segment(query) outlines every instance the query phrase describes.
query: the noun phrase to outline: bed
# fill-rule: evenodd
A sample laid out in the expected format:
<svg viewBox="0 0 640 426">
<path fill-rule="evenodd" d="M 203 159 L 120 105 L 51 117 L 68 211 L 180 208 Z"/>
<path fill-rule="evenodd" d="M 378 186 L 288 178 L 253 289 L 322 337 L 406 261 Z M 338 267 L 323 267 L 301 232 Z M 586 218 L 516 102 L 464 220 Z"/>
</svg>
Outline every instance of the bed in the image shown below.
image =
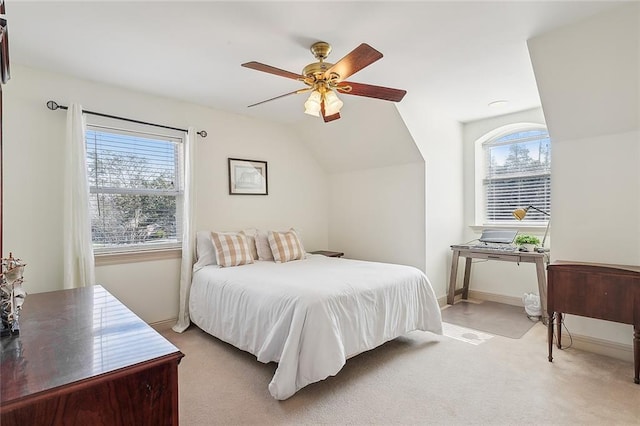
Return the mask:
<svg viewBox="0 0 640 426">
<path fill-rule="evenodd" d="M 189 299 L 190 320 L 204 331 L 247 352 L 254 354 L 261 363 L 276 362 L 278 366 L 269 387 L 272 397 L 281 400 L 286 399 L 305 386 L 337 374 L 345 364 L 347 359 L 414 330 L 420 330 L 443 334 L 440 311 L 434 292 L 425 274 L 413 267 L 391 264 L 325 257 L 321 255 L 308 255 L 305 259 L 286 263 L 261 261 L 237 267 L 221 268 L 215 265 L 205 266 L 194 272 Z"/>
</svg>

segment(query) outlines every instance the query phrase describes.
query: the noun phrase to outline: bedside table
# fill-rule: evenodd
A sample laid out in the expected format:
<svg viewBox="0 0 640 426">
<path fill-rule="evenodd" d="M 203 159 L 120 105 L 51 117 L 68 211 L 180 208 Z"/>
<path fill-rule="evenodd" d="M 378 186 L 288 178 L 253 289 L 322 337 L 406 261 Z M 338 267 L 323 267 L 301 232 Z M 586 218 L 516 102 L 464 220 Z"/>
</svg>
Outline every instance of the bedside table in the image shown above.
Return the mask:
<svg viewBox="0 0 640 426">
<path fill-rule="evenodd" d="M 335 257 L 339 258 L 344 256 L 344 253 L 340 252 L 331 251 L 323 250 L 320 250 L 316 251 L 309 252 L 312 254 L 318 254 L 323 255 L 329 257 Z"/>
</svg>

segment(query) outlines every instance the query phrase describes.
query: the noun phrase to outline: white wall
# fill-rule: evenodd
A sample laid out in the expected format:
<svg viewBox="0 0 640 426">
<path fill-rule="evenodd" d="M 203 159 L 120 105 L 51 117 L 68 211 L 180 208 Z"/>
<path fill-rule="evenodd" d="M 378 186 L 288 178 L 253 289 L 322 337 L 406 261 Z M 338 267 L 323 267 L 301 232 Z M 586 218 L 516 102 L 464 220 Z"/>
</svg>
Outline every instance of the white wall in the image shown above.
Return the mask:
<svg viewBox="0 0 640 426">
<path fill-rule="evenodd" d="M 341 119 L 326 124 L 320 119 L 309 116 L 297 126 L 297 131 L 315 157 L 327 172 L 334 173 L 378 168 L 415 162 L 423 162 L 421 154 L 394 103 L 356 96 L 348 96 L 341 111 Z"/>
<path fill-rule="evenodd" d="M 425 242 L 426 272 L 438 297 L 444 297 L 447 292 L 451 258 L 450 245 L 461 242 L 463 225 L 463 185 L 462 136 L 460 123 L 438 113 L 437 108 L 427 108 L 423 102 L 430 98 L 417 93 L 410 98 L 406 98 L 398 105 L 398 109 L 425 161 Z"/>
<path fill-rule="evenodd" d="M 407 264 L 425 271 L 425 184 L 424 161 L 411 135 L 393 103 L 351 96 L 342 109 L 342 119 L 328 124 L 313 118 L 298 126 L 297 131 L 318 160 L 329 173 L 330 190 L 329 203 L 329 249 L 344 252 L 347 258 Z"/>
<path fill-rule="evenodd" d="M 189 126 L 207 130 L 208 139 L 198 138 L 196 216 L 196 228 L 226 230 L 252 226 L 283 230 L 293 225 L 301 231 L 305 248 L 311 250 L 324 248 L 328 245 L 327 176 L 295 134 L 286 127 L 163 98 L 143 94 L 12 64 L 12 78 L 4 88 L 4 204 L 4 249 L 27 261 L 25 288 L 31 293 L 62 289 L 62 185 L 63 143 L 66 115 L 63 111 L 50 111 L 44 105 L 50 98 L 64 105 L 73 101 L 81 103 L 86 109 L 185 128 Z M 149 323 L 177 317 L 178 297 L 179 259 L 168 259 L 97 267 L 95 279 Z M 229 156 L 269 161 L 269 196 L 228 196 L 227 160 Z"/>
<path fill-rule="evenodd" d="M 430 280 L 438 297 L 446 296 L 451 254 L 450 245 L 462 241 L 462 141 L 460 124 L 431 110 L 427 111 L 417 95 L 396 104 L 374 104 L 376 109 L 354 114 L 361 123 L 334 137 L 347 146 L 345 150 L 323 155 L 328 159 L 333 158 L 327 168 L 336 172 L 330 175 L 330 209 L 329 242 L 332 249 L 346 252 L 347 256 L 362 259 L 408 264 L 423 270 Z M 352 154 L 354 143 L 358 146 L 358 152 L 365 153 L 361 163 L 357 154 Z M 346 159 L 337 160 L 337 152 L 346 155 Z M 323 142 L 318 136 L 316 143 Z"/>
<path fill-rule="evenodd" d="M 543 113 L 541 107 L 524 111 L 466 123 L 463 126 L 464 199 L 464 235 L 461 242 L 471 241 L 479 237 L 482 228 L 471 228 L 476 225 L 483 225 L 475 223 L 475 142 L 488 133 L 500 127 L 516 123 L 528 123 L 545 124 Z M 471 290 L 487 293 L 493 296 L 497 295 L 500 300 L 516 302 L 515 298 L 520 299 L 524 293 L 532 292 L 538 294 L 537 278 L 535 264 L 529 263 L 518 264 L 510 262 L 474 262 L 472 270 Z M 542 239 L 545 227 L 539 229 L 527 228 L 525 233 L 537 235 Z M 464 269 L 461 261 L 458 273 L 458 281 L 461 286 Z M 549 246 L 551 239 L 548 235 L 546 245 Z M 555 148 L 554 141 L 552 141 L 552 156 Z M 517 223 L 513 225 L 512 229 L 518 229 Z M 500 296 L 506 296 L 514 299 L 504 299 Z"/>
<path fill-rule="evenodd" d="M 331 249 L 345 252 L 346 257 L 364 260 L 387 262 L 410 265 L 425 271 L 425 222 L 424 163 L 410 163 L 410 164 L 330 174 L 330 188 L 329 241 Z"/>
<path fill-rule="evenodd" d="M 230 230 L 251 227 L 266 229 L 288 230 L 292 225 L 300 232 L 305 248 L 310 251 L 326 248 L 328 241 L 328 190 L 327 175 L 311 154 L 301 139 L 286 127 L 239 116 L 231 116 L 233 120 L 226 120 L 222 123 L 210 125 L 209 137 L 198 146 L 197 194 L 196 221 L 199 229 Z M 268 161 L 268 196 L 228 195 L 228 157 Z"/>
<path fill-rule="evenodd" d="M 552 153 L 552 202 L 554 207 L 552 260 L 564 260 L 640 265 L 640 36 L 640 4 L 634 3 L 606 12 L 584 21 L 544 34 L 529 41 L 529 48 L 546 119 L 553 142 Z M 571 316 L 566 322 L 571 332 L 630 345 L 632 330 L 629 326 Z"/>
</svg>

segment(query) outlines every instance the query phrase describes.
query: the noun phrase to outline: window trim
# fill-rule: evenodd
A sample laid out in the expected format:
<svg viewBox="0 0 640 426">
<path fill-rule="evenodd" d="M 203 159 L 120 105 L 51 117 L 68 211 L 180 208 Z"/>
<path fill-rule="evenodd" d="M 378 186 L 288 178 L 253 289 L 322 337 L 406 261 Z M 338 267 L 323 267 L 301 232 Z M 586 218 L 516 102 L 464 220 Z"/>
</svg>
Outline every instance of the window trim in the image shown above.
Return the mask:
<svg viewBox="0 0 640 426">
<path fill-rule="evenodd" d="M 92 239 L 92 243 L 96 265 L 104 265 L 146 261 L 173 258 L 176 252 L 180 253 L 184 237 L 182 230 L 183 207 L 182 202 L 184 194 L 184 149 L 179 149 L 175 165 L 177 170 L 176 177 L 176 190 L 169 191 L 125 190 L 114 191 L 113 188 L 101 188 L 101 193 L 129 193 L 135 195 L 168 195 L 176 197 L 176 225 L 179 229 L 176 242 L 166 242 L 139 244 L 135 244 L 119 247 L 96 247 Z M 165 129 L 158 131 L 158 127 L 136 123 L 131 123 L 123 120 L 98 116 L 85 116 L 85 133 L 90 130 L 94 130 L 129 135 L 133 133 L 143 135 L 151 138 L 155 137 L 172 140 L 178 145 L 183 147 L 187 137 L 187 133 L 175 130 Z M 89 186 L 89 194 L 96 194 L 95 187 Z"/>
<path fill-rule="evenodd" d="M 182 255 L 182 251 L 181 247 L 175 247 L 152 250 L 140 250 L 124 252 L 114 252 L 116 251 L 106 252 L 94 253 L 94 261 L 96 267 L 102 266 L 117 265 L 127 263 L 135 263 L 171 259 L 179 259 Z"/>
<path fill-rule="evenodd" d="M 544 235 L 546 228 L 546 223 L 538 225 L 524 224 L 517 222 L 513 224 L 500 223 L 502 224 L 475 225 L 468 225 L 472 230 L 477 233 L 481 233 L 485 229 L 516 229 L 521 232 L 537 235 Z"/>
<path fill-rule="evenodd" d="M 515 221 L 512 223 L 503 223 L 485 224 L 485 193 L 483 189 L 483 181 L 485 177 L 485 156 L 483 145 L 491 140 L 498 139 L 511 133 L 522 131 L 543 130 L 548 132 L 548 128 L 544 123 L 524 122 L 519 122 L 501 126 L 488 132 L 479 138 L 474 143 L 474 224 L 470 226 L 474 231 L 489 228 L 507 228 L 511 229 L 516 228 L 521 231 L 530 232 L 534 233 L 541 228 L 543 233 L 546 228 L 546 223 L 538 225 L 538 222 L 524 221 Z"/>
</svg>

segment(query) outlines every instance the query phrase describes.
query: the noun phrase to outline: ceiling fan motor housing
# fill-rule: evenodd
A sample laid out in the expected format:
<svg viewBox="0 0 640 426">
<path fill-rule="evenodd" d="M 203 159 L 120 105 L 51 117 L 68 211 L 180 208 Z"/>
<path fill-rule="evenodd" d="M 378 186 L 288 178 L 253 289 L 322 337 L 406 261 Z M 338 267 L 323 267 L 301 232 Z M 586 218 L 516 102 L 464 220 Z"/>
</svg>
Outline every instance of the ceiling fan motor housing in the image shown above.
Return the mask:
<svg viewBox="0 0 640 426">
<path fill-rule="evenodd" d="M 329 69 L 334 65 L 332 63 L 324 62 L 318 62 L 307 65 L 303 70 L 301 74 L 307 77 L 319 76 L 325 73 Z"/>
<path fill-rule="evenodd" d="M 318 62 L 307 65 L 303 70 L 302 73 L 305 77 L 316 77 L 318 78 L 334 65 L 323 61 L 328 57 L 332 49 L 330 44 L 325 42 L 320 41 L 313 44 L 310 48 L 310 50 Z"/>
</svg>

